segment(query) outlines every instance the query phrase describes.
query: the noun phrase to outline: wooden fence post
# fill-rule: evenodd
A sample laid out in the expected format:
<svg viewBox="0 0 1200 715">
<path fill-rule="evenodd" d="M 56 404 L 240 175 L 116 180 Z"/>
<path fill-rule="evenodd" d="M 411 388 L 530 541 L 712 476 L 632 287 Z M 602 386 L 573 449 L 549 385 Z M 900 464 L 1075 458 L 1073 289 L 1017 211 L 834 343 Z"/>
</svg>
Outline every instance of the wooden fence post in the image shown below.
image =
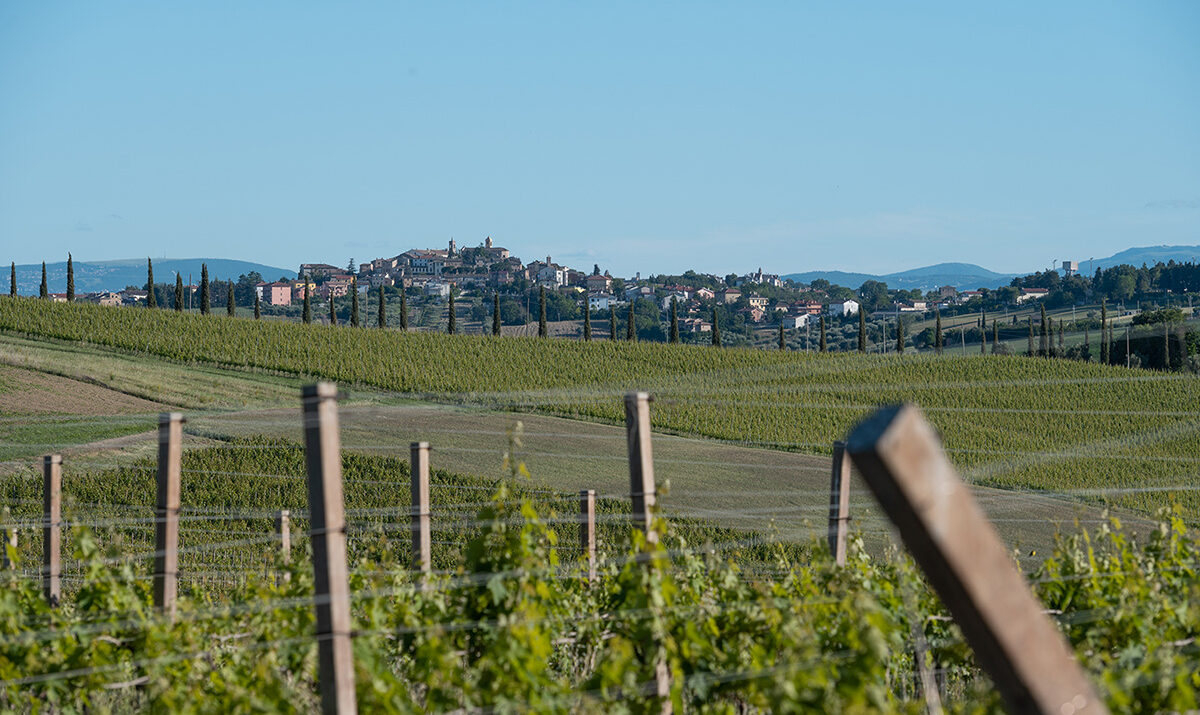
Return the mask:
<svg viewBox="0 0 1200 715">
<path fill-rule="evenodd" d="M 411 507 L 412 554 L 413 568 L 427 575 L 432 571 L 431 546 L 431 527 L 429 477 L 429 457 L 430 445 L 426 442 L 413 442 L 410 447 Z"/>
<path fill-rule="evenodd" d="M 884 408 L 860 424 L 849 436 L 847 450 L 883 509 L 898 528 L 907 547 L 955 619 L 973 650 L 1012 712 L 1033 712 L 1060 715 L 1107 712 L 1055 624 L 1045 614 L 995 531 L 943 452 L 935 433 L 917 408 L 906 405 Z"/>
<path fill-rule="evenodd" d="M 280 541 L 280 552 L 281 562 L 286 565 L 290 563 L 291 550 L 290 527 L 290 510 L 283 509 L 276 512 L 275 523 L 275 527 L 276 533 Z M 276 584 L 279 585 L 284 582 L 290 581 L 290 572 L 284 572 L 277 575 Z"/>
<path fill-rule="evenodd" d="M 63 460 L 61 455 L 54 454 L 43 457 L 43 590 L 48 603 L 53 607 L 57 607 L 61 599 L 61 473 Z"/>
<path fill-rule="evenodd" d="M 845 453 L 845 442 L 834 441 L 831 471 L 830 504 L 828 531 L 828 545 L 837 566 L 845 565 L 846 557 L 846 544 L 849 515 L 850 462 Z"/>
<path fill-rule="evenodd" d="M 175 615 L 178 571 L 178 526 L 180 509 L 182 425 L 184 420 L 180 413 L 161 413 L 159 420 L 159 438 L 156 510 L 156 533 L 154 583 L 154 605 L 169 619 L 173 620 Z"/>
<path fill-rule="evenodd" d="M 5 526 L 3 530 L 3 542 L 0 546 L 0 552 L 2 552 L 2 568 L 7 571 L 15 566 L 9 554 L 10 550 L 15 553 L 18 546 L 18 528 L 14 525 L 12 526 Z M 11 517 L 11 515 L 7 506 L 4 511 L 5 522 Z"/>
<path fill-rule="evenodd" d="M 625 407 L 627 422 L 627 438 L 633 525 L 645 531 L 647 543 L 657 543 L 657 536 L 652 528 L 652 509 L 656 503 L 656 494 L 649 413 L 649 395 L 644 392 L 630 392 L 625 397 Z"/>
<path fill-rule="evenodd" d="M 627 439 L 633 526 L 644 530 L 647 545 L 656 545 L 659 537 L 653 528 L 653 508 L 656 504 L 656 496 L 649 411 L 650 396 L 644 392 L 631 392 L 625 395 L 625 407 L 627 422 Z M 660 702 L 662 715 L 669 715 L 673 710 L 670 698 L 671 678 L 669 669 L 665 661 L 660 659 L 655 663 L 655 695 Z"/>
<path fill-rule="evenodd" d="M 357 712 L 351 633 L 350 601 L 337 403 L 337 388 L 333 383 L 323 382 L 302 388 L 304 416 L 307 485 L 312 543 L 319 664 L 319 685 L 323 712 L 344 715 Z"/>
<path fill-rule="evenodd" d="M 595 520 L 595 490 L 580 490 L 580 546 L 587 560 L 586 572 L 588 580 L 594 583 L 597 579 Z"/>
</svg>

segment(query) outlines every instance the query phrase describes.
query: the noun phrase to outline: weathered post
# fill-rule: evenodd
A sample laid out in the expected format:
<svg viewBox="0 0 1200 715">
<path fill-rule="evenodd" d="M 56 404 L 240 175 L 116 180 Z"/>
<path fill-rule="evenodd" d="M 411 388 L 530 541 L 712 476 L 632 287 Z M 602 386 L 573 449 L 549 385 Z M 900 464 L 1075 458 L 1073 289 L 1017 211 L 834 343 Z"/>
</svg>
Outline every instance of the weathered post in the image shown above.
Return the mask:
<svg viewBox="0 0 1200 715">
<path fill-rule="evenodd" d="M 838 566 L 844 565 L 846 560 L 846 545 L 848 526 L 850 462 L 845 453 L 845 442 L 834 441 L 831 471 L 830 504 L 828 531 L 828 542 L 831 554 Z"/>
<path fill-rule="evenodd" d="M 351 637 L 350 603 L 337 405 L 337 388 L 333 383 L 322 382 L 304 387 L 302 391 L 304 414 L 308 496 L 312 542 L 319 665 L 319 683 L 323 713 L 357 713 Z"/>
<path fill-rule="evenodd" d="M 15 525 L 11 526 L 6 525 L 3 529 L 3 544 L 0 544 L 0 552 L 2 552 L 2 563 L 0 565 L 5 571 L 14 568 L 14 563 L 10 555 L 10 551 L 15 555 L 18 545 L 18 530 Z M 6 523 L 11 516 L 9 509 L 5 506 L 3 515 Z"/>
<path fill-rule="evenodd" d="M 934 431 L 917 408 L 907 405 L 884 408 L 860 424 L 849 436 L 847 450 L 883 509 L 895 524 L 909 550 L 950 611 L 1011 711 L 1067 715 L 1078 713 L 1103 713 L 1107 710 L 1075 660 L 1067 642 L 1045 614 L 993 528 L 943 452 Z"/>
<path fill-rule="evenodd" d="M 53 454 L 44 456 L 43 462 L 43 591 L 48 603 L 53 607 L 57 607 L 61 599 L 61 483 L 62 455 Z"/>
<path fill-rule="evenodd" d="M 627 438 L 633 525 L 645 531 L 647 543 L 657 543 L 657 536 L 652 529 L 652 510 L 656 503 L 656 495 L 649 414 L 649 394 L 642 392 L 630 392 L 625 397 L 625 407 L 627 422 Z"/>
<path fill-rule="evenodd" d="M 180 505 L 181 475 L 181 449 L 183 416 L 179 413 L 161 413 L 159 420 L 159 445 L 157 478 L 155 563 L 154 576 L 154 600 L 156 608 L 173 621 L 175 615 L 178 571 L 178 529 Z"/>
<path fill-rule="evenodd" d="M 597 581 L 595 521 L 595 490 L 580 490 L 580 546 L 587 560 L 587 579 L 592 582 Z"/>
<path fill-rule="evenodd" d="M 625 395 L 625 407 L 627 422 L 627 439 L 633 526 L 644 531 L 647 545 L 656 546 L 659 538 L 653 528 L 653 508 L 656 504 L 656 497 L 649 411 L 650 396 L 644 392 L 632 392 Z M 665 660 L 659 659 L 655 665 L 655 694 L 661 706 L 661 715 L 669 715 L 673 710 L 670 698 L 671 676 Z"/>
<path fill-rule="evenodd" d="M 283 564 L 290 564 L 291 549 L 290 528 L 290 510 L 284 509 L 277 511 L 275 518 L 275 530 L 280 542 L 280 559 Z M 279 585 L 284 582 L 290 581 L 290 572 L 284 572 L 277 575 L 276 584 Z"/>
<path fill-rule="evenodd" d="M 431 546 L 431 526 L 429 476 L 429 457 L 430 445 L 426 442 L 413 442 L 410 447 L 411 509 L 412 550 L 413 568 L 427 575 L 432 571 Z"/>
</svg>

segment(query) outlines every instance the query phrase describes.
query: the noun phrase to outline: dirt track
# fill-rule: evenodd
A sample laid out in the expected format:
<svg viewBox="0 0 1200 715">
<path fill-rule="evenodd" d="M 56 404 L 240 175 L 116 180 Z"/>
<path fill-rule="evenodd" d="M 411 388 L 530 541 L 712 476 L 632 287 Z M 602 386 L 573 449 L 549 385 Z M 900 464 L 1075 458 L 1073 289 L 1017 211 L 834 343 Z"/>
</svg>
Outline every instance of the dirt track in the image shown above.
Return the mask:
<svg viewBox="0 0 1200 715">
<path fill-rule="evenodd" d="M 156 412 L 164 408 L 161 404 L 126 394 L 97 385 L 37 371 L 0 365 L 0 414 L 38 414 L 105 415 Z"/>
</svg>

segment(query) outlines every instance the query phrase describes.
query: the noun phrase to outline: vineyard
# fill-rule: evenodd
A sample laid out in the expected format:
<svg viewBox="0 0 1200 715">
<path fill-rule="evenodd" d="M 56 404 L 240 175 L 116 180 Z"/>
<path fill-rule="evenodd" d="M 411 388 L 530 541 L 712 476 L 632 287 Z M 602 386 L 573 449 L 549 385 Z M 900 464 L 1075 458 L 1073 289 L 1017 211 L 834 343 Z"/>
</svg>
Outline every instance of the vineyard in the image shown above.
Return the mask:
<svg viewBox="0 0 1200 715">
<path fill-rule="evenodd" d="M 1193 490 L 1171 494 L 1169 488 L 1200 461 L 1193 446 L 1200 427 L 1200 381 L 1193 376 L 1066 361 L 1008 356 L 937 357 L 812 354 L 638 343 L 456 336 L 279 323 L 0 298 L 0 330 L 130 350 L 180 363 L 221 365 L 335 380 L 344 384 L 426 397 L 446 402 L 540 412 L 611 422 L 620 421 L 617 396 L 630 389 L 648 389 L 656 394 L 656 429 L 787 450 L 824 451 L 876 405 L 904 401 L 919 403 L 938 428 L 956 465 L 972 483 L 1008 488 L 1074 493 L 1096 501 L 1149 512 L 1178 502 L 1188 523 L 1200 521 L 1200 499 Z"/>
<path fill-rule="evenodd" d="M 403 457 L 414 428 L 404 409 L 364 408 L 344 428 L 349 445 L 341 453 L 355 698 L 361 711 L 663 712 L 831 711 L 996 712 L 1005 706 L 946 605 L 870 505 L 866 492 L 853 495 L 846 564 L 835 563 L 823 539 L 785 537 L 762 518 L 824 522 L 830 493 L 790 474 L 818 458 L 778 452 L 824 454 L 880 402 L 919 402 L 978 500 L 1016 503 L 995 526 L 1020 531 L 1047 516 L 1020 512 L 1028 504 L 1085 504 L 1092 514 L 1046 545 L 1010 557 L 1113 712 L 1183 711 L 1200 707 L 1200 544 L 1194 528 L 1200 513 L 1194 481 L 1200 386 L 1194 377 L 1054 360 L 1001 356 L 942 357 L 822 355 L 645 344 L 443 335 L 299 325 L 0 298 L 0 331 L 131 352 L 179 370 L 229 368 L 289 383 L 314 376 L 454 407 L 422 409 L 437 438 L 430 482 L 431 570 L 413 569 L 409 459 Z M 62 601 L 51 607 L 42 590 L 43 475 L 21 456 L 0 468 L 5 535 L 17 534 L 0 575 L 0 708 L 8 710 L 314 711 L 321 707 L 320 633 L 314 543 L 323 530 L 309 522 L 305 456 L 297 411 L 196 412 L 182 456 L 178 556 L 179 598 L 173 620 L 156 606 L 156 459 L 82 451 L 62 464 Z M 537 464 L 577 473 L 574 485 L 599 484 L 603 450 L 624 470 L 624 440 L 610 434 L 625 418 L 619 395 L 634 386 L 652 391 L 656 443 L 697 436 L 738 456 L 665 459 L 680 479 L 659 505 L 650 541 L 636 525 L 638 491 L 602 487 L 594 502 L 598 578 L 590 581 L 580 540 L 579 493 L 547 481 Z M 0 425 L 3 448 L 29 455 L 59 429 L 93 430 L 107 418 L 6 416 Z M 490 435 L 497 410 L 523 414 L 546 435 Z M 129 392 L 151 399 L 156 378 L 147 373 Z M 290 553 L 283 550 L 279 510 L 291 513 Z M 585 421 L 578 431 L 555 426 L 552 415 Z M 1129 518 L 1103 517 L 1105 505 L 1130 509 Z M 595 452 L 580 447 L 589 428 L 597 431 Z M 703 501 L 688 500 L 688 489 L 705 489 Z M 689 464 L 709 478 L 688 481 Z M 551 455 L 525 446 L 535 436 Z"/>
</svg>

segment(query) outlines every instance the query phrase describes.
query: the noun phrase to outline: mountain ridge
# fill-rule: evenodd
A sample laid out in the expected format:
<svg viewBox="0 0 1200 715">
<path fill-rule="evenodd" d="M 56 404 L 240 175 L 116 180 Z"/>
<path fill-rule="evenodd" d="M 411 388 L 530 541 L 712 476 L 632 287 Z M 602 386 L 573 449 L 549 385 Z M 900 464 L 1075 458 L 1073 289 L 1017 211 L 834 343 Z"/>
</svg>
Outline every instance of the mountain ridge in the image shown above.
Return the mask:
<svg viewBox="0 0 1200 715">
<path fill-rule="evenodd" d="M 199 282 L 202 264 L 207 264 L 211 281 L 237 280 L 240 275 L 256 271 L 266 280 L 297 277 L 295 271 L 242 260 L 213 258 L 175 259 L 153 259 L 156 283 L 174 283 L 176 273 L 181 273 L 185 281 Z M 144 286 L 146 279 L 146 259 L 118 259 L 102 261 L 73 261 L 76 292 L 83 293 L 121 290 L 130 285 Z M 41 279 L 41 264 L 16 265 L 18 293 L 24 295 L 37 295 Z M 53 293 L 61 293 L 66 291 L 66 261 L 46 263 L 48 288 Z"/>
</svg>

